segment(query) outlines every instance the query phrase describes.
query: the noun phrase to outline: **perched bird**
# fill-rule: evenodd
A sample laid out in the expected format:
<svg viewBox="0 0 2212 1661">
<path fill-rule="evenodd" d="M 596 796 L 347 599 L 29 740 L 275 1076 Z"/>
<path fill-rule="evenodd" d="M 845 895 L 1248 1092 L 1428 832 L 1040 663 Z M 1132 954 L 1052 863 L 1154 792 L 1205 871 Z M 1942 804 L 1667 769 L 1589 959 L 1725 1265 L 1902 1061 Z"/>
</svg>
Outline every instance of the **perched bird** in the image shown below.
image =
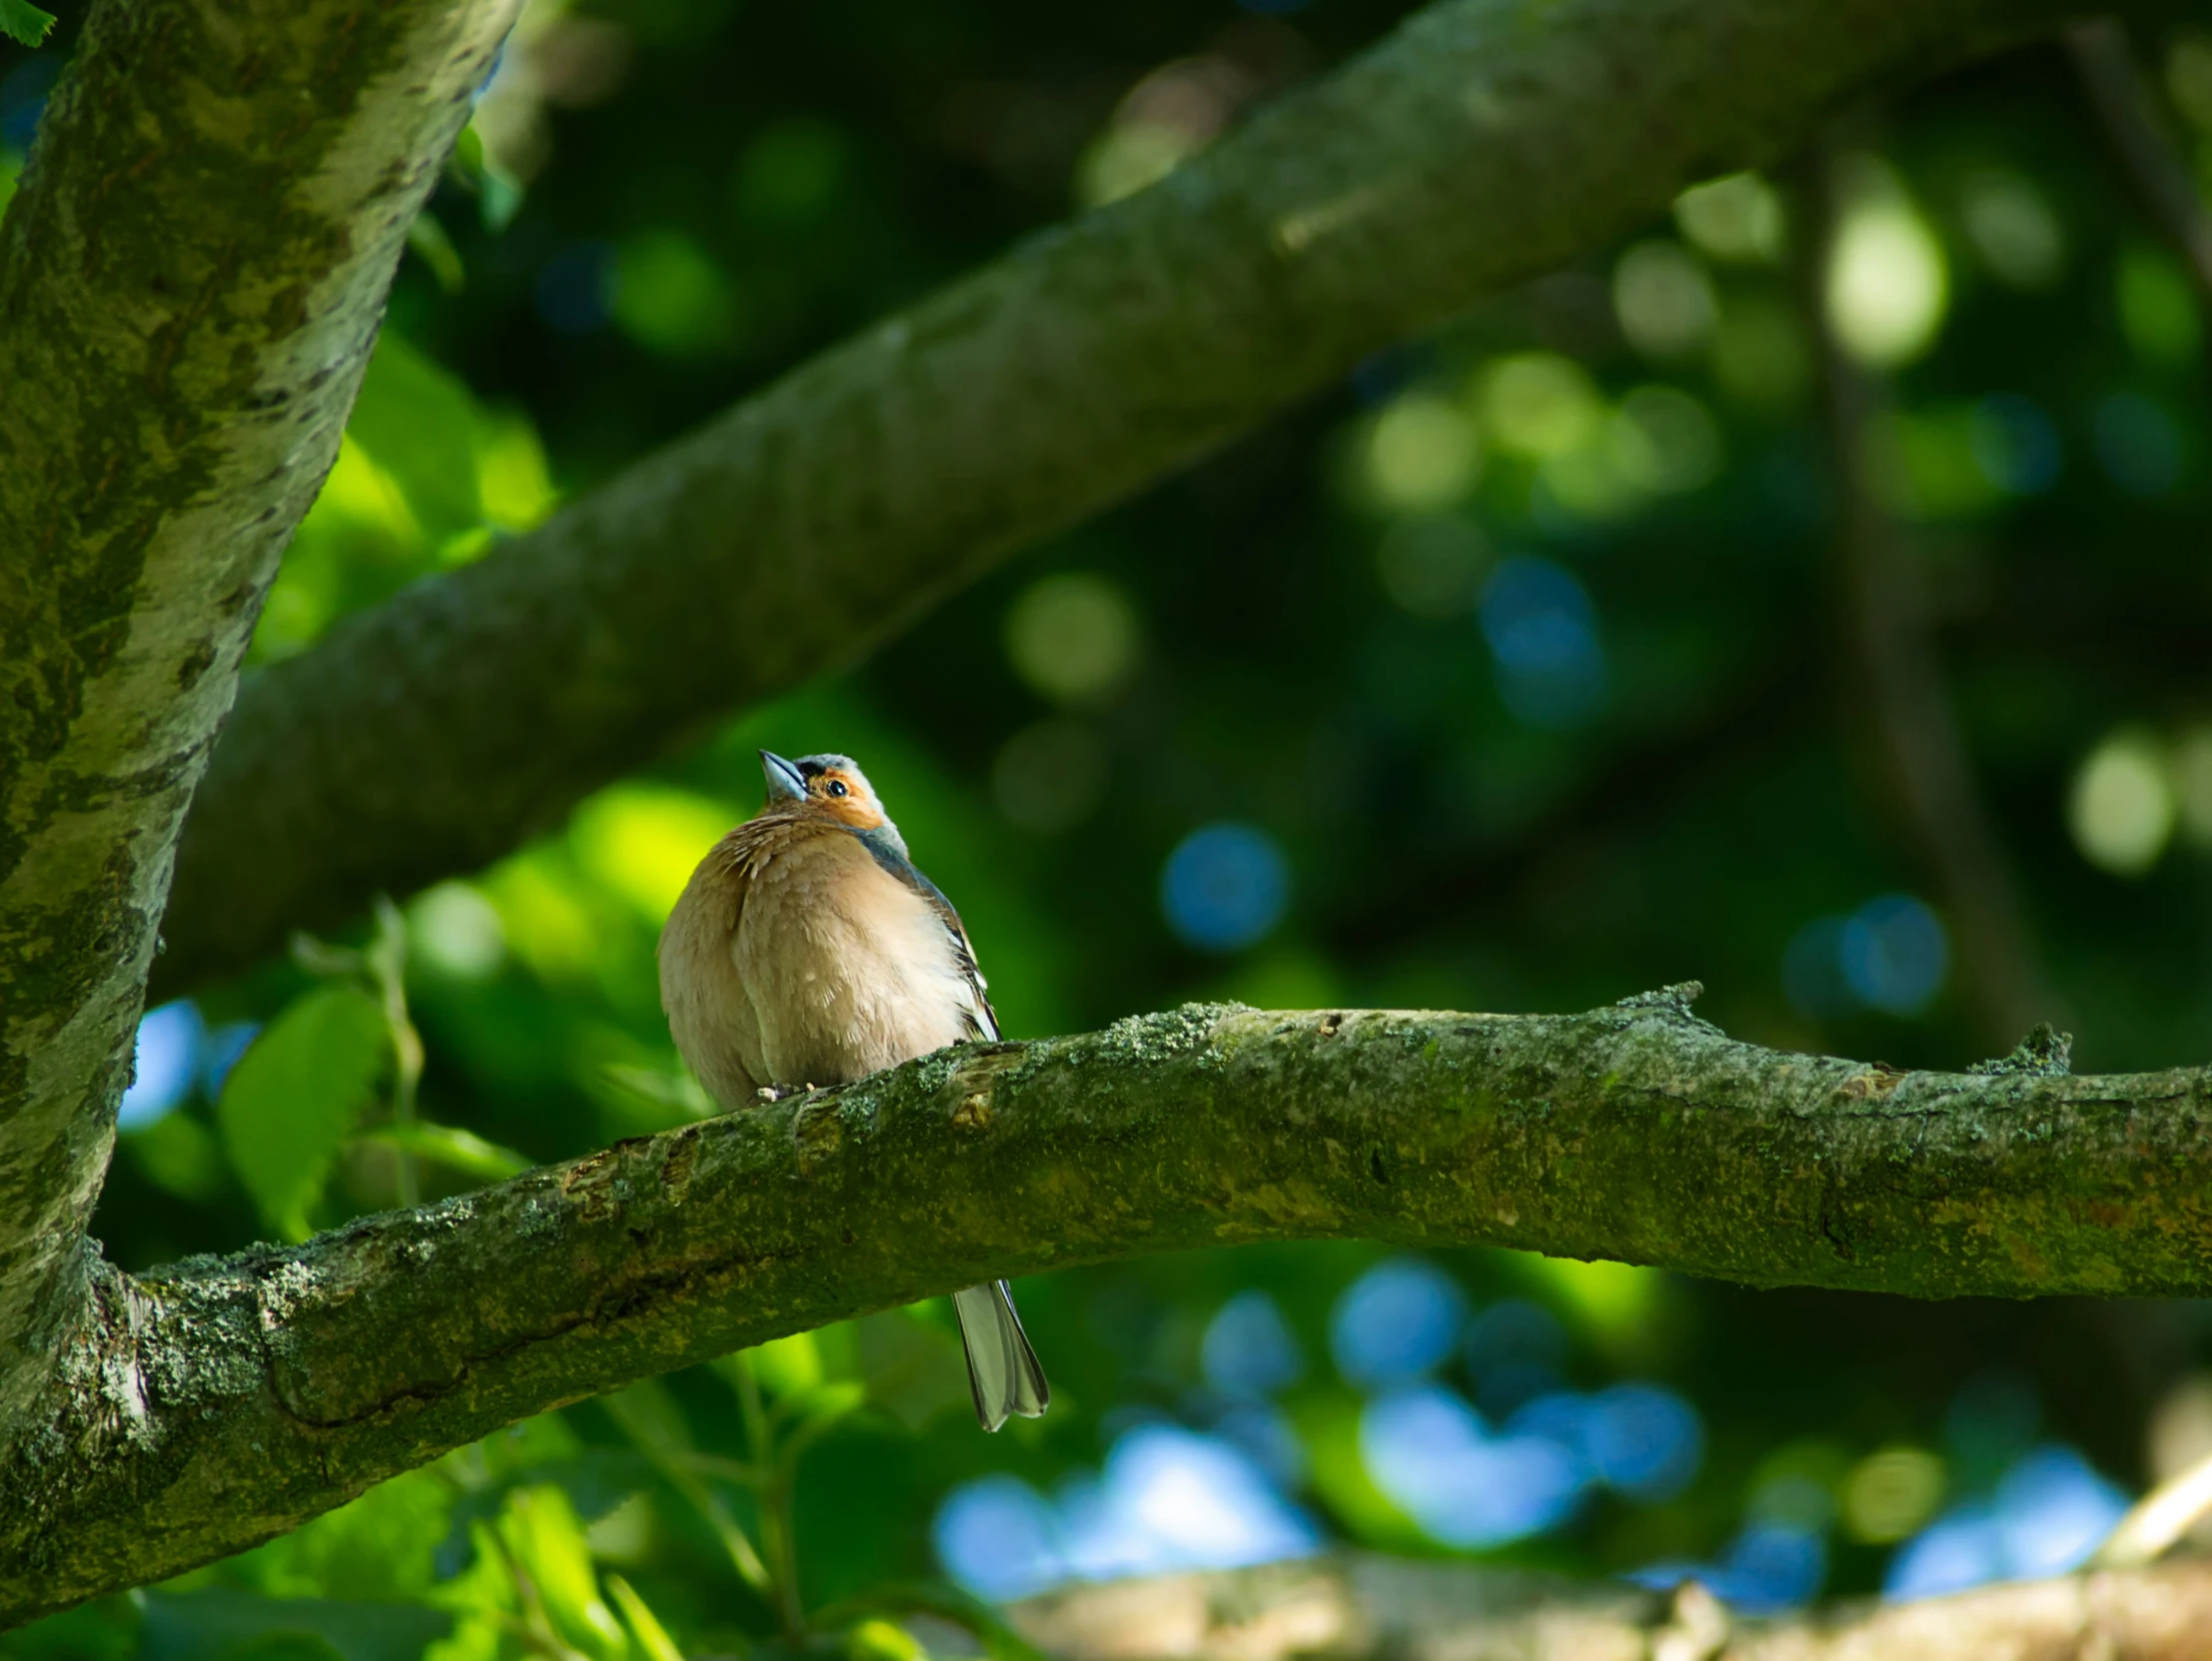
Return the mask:
<svg viewBox="0 0 2212 1661">
<path fill-rule="evenodd" d="M 701 861 L 667 920 L 657 947 L 662 1003 L 677 1048 L 709 1093 L 727 1110 L 748 1107 L 792 1089 L 845 1083 L 964 1040 L 997 1040 L 998 1026 L 968 936 L 949 900 L 911 863 L 903 840 L 856 764 L 831 753 L 791 761 L 762 750 L 767 792 L 763 811 L 722 838 Z M 1049 1403 L 1046 1381 L 1002 1280 L 954 1293 L 978 1419 L 990 1432 L 1012 1415 L 1039 1416 Z"/>
</svg>

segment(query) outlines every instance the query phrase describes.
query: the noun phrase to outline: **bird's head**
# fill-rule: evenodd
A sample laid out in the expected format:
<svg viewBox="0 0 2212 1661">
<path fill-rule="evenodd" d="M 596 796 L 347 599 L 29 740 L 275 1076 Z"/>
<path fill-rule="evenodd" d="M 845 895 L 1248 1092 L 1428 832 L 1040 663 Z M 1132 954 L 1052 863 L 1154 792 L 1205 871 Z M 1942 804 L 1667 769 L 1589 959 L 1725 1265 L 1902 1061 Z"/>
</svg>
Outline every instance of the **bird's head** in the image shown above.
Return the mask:
<svg viewBox="0 0 2212 1661">
<path fill-rule="evenodd" d="M 763 749 L 760 753 L 767 790 L 767 808 L 790 808 L 810 817 L 819 817 L 855 830 L 868 830 L 888 826 L 889 821 L 865 776 L 848 756 L 821 753 L 791 761 Z"/>
</svg>

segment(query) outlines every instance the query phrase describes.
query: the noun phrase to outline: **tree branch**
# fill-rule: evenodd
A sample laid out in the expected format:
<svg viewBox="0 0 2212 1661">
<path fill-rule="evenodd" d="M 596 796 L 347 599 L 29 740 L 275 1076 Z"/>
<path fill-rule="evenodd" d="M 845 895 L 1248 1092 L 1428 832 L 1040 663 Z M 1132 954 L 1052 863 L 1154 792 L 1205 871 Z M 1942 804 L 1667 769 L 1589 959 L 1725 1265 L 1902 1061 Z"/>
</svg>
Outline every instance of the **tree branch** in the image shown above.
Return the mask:
<svg viewBox="0 0 2212 1661">
<path fill-rule="evenodd" d="M 2061 20 L 2059 0 L 1572 0 L 1533 13 L 1510 0 L 1445 0 L 1325 81 L 1287 98 L 1160 185 L 1048 235 L 812 362 L 471 568 L 427 580 L 249 686 L 215 759 L 181 852 L 157 985 L 165 995 L 256 961 L 294 929 L 342 923 L 378 891 L 399 893 L 491 861 L 703 722 L 850 663 L 1006 555 L 1121 497 L 1350 370 L 1363 357 L 1628 231 L 1701 176 L 1775 160 L 1848 100 Z"/>
<path fill-rule="evenodd" d="M 277 557 L 333 459 L 403 239 L 513 11 L 511 0 L 396 0 L 370 9 L 333 0 L 106 0 L 94 6 L 0 232 L 0 1425 L 11 1425 L 87 1306 L 85 1225 L 103 1177 L 182 815 L 236 686 L 236 672 Z"/>
<path fill-rule="evenodd" d="M 1885 810 L 1952 923 L 1968 1005 L 1985 1040 L 1997 1043 L 2042 1021 L 2065 1022 L 2068 1013 L 2049 978 L 2001 837 L 1979 786 L 1968 747 L 1948 694 L 1924 591 L 1924 572 L 1905 526 L 1880 498 L 1873 482 L 1875 427 L 1891 407 L 1887 383 L 1852 360 L 1829 325 L 1821 291 L 1840 214 L 1833 171 L 1839 158 L 1824 142 L 1798 171 L 1809 234 L 1799 282 L 1807 328 L 1817 342 L 1823 419 L 1837 504 L 1831 558 L 1849 709 Z"/>
<path fill-rule="evenodd" d="M 1121 1023 L 1101 1035 L 951 1050 L 849 1087 L 698 1124 L 414 1213 L 368 1218 L 300 1246 L 190 1261 L 134 1279 L 103 1269 L 100 1328 L 72 1352 L 37 1427 L 0 1462 L 0 1624 L 252 1546 L 409 1467 L 529 1414 L 738 1347 L 1004 1274 L 1249 1241 L 1359 1237 L 1416 1245 L 1481 1244 L 1648 1263 L 1748 1282 L 1848 1287 L 1934 1297 L 2065 1292 L 2200 1294 L 2212 1289 L 2212 1069 L 2104 1079 L 2042 1076 L 2023 1055 L 1984 1075 L 1908 1074 L 1739 1045 L 1690 1015 L 1680 987 L 1572 1018 L 1380 1013 L 1274 1015 L 1212 1005 Z"/>
<path fill-rule="evenodd" d="M 1014 1605 L 1008 1615 L 1021 1634 L 1062 1661 L 1284 1661 L 1318 1653 L 1348 1661 L 1414 1656 L 1513 1657 L 1520 1661 L 1952 1661 L 1981 1656 L 2180 1656 L 2194 1654 L 2212 1623 L 2212 1561 L 1991 1587 L 1895 1607 L 1860 1603 L 1778 1620 L 1735 1620 L 1699 1590 L 1675 1597 L 1531 1573 L 1358 1554 L 1307 1562 L 1080 1587 Z"/>
<path fill-rule="evenodd" d="M 2184 261 L 2201 295 L 2212 299 L 2212 213 L 2208 213 L 2189 161 L 2176 145 L 2158 109 L 2156 97 L 2138 65 L 2124 25 L 2114 18 L 2097 18 L 2068 28 L 2065 43 L 2113 156 L 2157 228 Z"/>
</svg>

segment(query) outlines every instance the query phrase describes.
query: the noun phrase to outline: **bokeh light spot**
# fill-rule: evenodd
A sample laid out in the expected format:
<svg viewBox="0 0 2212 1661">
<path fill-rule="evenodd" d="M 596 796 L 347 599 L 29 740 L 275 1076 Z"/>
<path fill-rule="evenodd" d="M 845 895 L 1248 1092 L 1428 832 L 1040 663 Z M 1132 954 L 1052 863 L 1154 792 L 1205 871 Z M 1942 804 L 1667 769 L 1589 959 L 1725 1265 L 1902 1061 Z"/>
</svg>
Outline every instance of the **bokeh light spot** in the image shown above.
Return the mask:
<svg viewBox="0 0 2212 1661">
<path fill-rule="evenodd" d="M 1341 1375 L 1358 1386 L 1371 1387 L 1406 1383 L 1437 1368 L 1456 1348 L 1466 1313 L 1466 1300 L 1456 1280 L 1423 1258 L 1394 1257 L 1368 1270 L 1339 1296 L 1330 1316 L 1331 1352 Z"/>
<path fill-rule="evenodd" d="M 2203 351 L 2203 323 L 2191 283 L 2172 259 L 2148 248 L 2134 248 L 2122 255 L 2116 274 L 2116 302 L 2122 330 L 2138 359 L 2164 369 L 2194 364 Z"/>
<path fill-rule="evenodd" d="M 2170 839 L 2177 817 L 2177 805 L 2162 753 L 2148 734 L 2126 729 L 2108 736 L 2079 766 L 2068 796 L 2067 825 L 2078 850 L 2088 861 L 2113 875 L 2140 877 L 2155 865 Z"/>
<path fill-rule="evenodd" d="M 120 1131 L 138 1131 L 159 1122 L 181 1102 L 199 1076 L 204 1024 L 196 1005 L 185 999 L 146 1012 L 137 1030 L 133 1080 L 122 1096 L 116 1124 Z"/>
<path fill-rule="evenodd" d="M 1604 418 L 1604 406 L 1585 368 L 1574 360 L 1543 352 L 1506 357 L 1492 364 L 1478 381 L 1479 401 L 1486 430 L 1503 450 L 1533 458 L 1562 454 L 1590 441 Z"/>
<path fill-rule="evenodd" d="M 1940 1595 L 1999 1579 L 2037 1579 L 2065 1573 L 2084 1563 L 2127 1511 L 2127 1495 L 2092 1469 L 2072 1447 L 2047 1443 L 2022 1455 L 2005 1473 L 1990 1498 L 1953 1508 L 1902 1547 L 1893 1557 L 1884 1578 L 1884 1596 L 1898 1600 Z"/>
<path fill-rule="evenodd" d="M 2200 725 L 2184 731 L 2174 748 L 2171 771 L 2180 828 L 2190 843 L 2200 849 L 2212 849 L 2212 726 Z"/>
<path fill-rule="evenodd" d="M 1934 1513 L 1943 1496 L 1947 1473 L 1940 1457 L 1924 1448 L 1897 1446 L 1880 1449 L 1857 1462 L 1846 1476 L 1842 1501 L 1842 1521 L 1851 1538 L 1864 1543 L 1891 1544 L 1919 1530 Z"/>
<path fill-rule="evenodd" d="M 1473 612 L 1491 556 L 1490 543 L 1477 526 L 1458 515 L 1426 515 L 1397 519 L 1385 531 L 1377 547 L 1378 573 L 1386 593 L 1394 603 L 1413 615 L 1439 620 Z"/>
<path fill-rule="evenodd" d="M 1224 953 L 1242 950 L 1266 938 L 1281 921 L 1289 901 L 1290 877 L 1288 862 L 1274 839 L 1254 825 L 1218 821 L 1195 830 L 1174 848 L 1163 867 L 1160 896 L 1162 911 L 1172 931 L 1183 943 L 1203 951 Z"/>
<path fill-rule="evenodd" d="M 1774 1521 L 1756 1521 L 1743 1528 L 1720 1555 L 1711 1588 L 1732 1607 L 1750 1615 L 1771 1615 L 1802 1606 L 1818 1592 L 1828 1572 L 1826 1544 L 1820 1532 Z"/>
<path fill-rule="evenodd" d="M 1932 345 L 1941 326 L 1948 299 L 1948 281 L 1941 249 L 1933 232 L 1905 198 L 1887 169 L 1862 157 L 1853 202 L 1843 213 L 1831 251 L 1826 286 L 1828 320 L 1840 344 L 1855 358 L 1873 367 L 1894 368 L 1916 359 Z"/>
<path fill-rule="evenodd" d="M 1386 1394 L 1367 1404 L 1360 1421 L 1360 1454 L 1377 1486 L 1434 1537 L 1457 1548 L 1476 1549 L 1499 1545 L 1553 1529 L 1570 1519 L 1580 1503 L 1588 1481 L 1577 1454 L 1560 1442 L 1541 1435 L 1492 1436 L 1473 1407 L 1451 1390 L 1432 1385 Z"/>
<path fill-rule="evenodd" d="M 1695 258 L 1675 243 L 1661 240 L 1636 244 L 1623 255 L 1614 273 L 1613 294 L 1616 315 L 1624 336 L 1639 353 L 1658 362 L 1676 362 L 1693 355 L 1709 343 L 1719 313 L 1709 280 Z"/>
<path fill-rule="evenodd" d="M 1169 1425 L 1145 1424 L 1119 1436 L 1097 1474 L 1077 1473 L 1048 1500 L 1018 1479 L 999 1473 L 962 1484 L 945 1497 L 933 1519 L 932 1538 L 938 1558 L 952 1578 L 979 1596 L 1005 1599 L 1028 1595 L 1068 1579 L 1107 1579 L 1184 1569 L 1237 1567 L 1309 1554 L 1320 1547 L 1320 1533 L 1310 1518 L 1282 1495 L 1261 1465 L 1228 1439 Z"/>
<path fill-rule="evenodd" d="M 1672 208 L 1676 225 L 1698 250 L 1713 259 L 1743 263 L 1777 263 L 1783 253 L 1785 224 L 1781 200 L 1774 188 L 1754 172 L 1729 174 L 1689 188 L 1678 196 Z"/>
<path fill-rule="evenodd" d="M 1969 415 L 1968 440 L 1973 461 L 1989 483 L 2010 495 L 2044 494 L 2055 485 L 2063 469 L 2063 447 L 2056 427 L 2042 408 L 2030 399 L 2014 394 L 1993 394 L 1977 402 Z"/>
<path fill-rule="evenodd" d="M 1480 476 L 1482 453 L 1474 421 L 1459 404 L 1427 394 L 1415 393 L 1397 399 L 1374 419 L 1365 453 L 1369 489 L 1383 506 L 1395 512 L 1420 513 L 1448 507 L 1466 497 Z"/>
<path fill-rule="evenodd" d="M 1629 1382 L 1613 1386 L 1591 1398 L 1584 1445 L 1599 1479 L 1629 1496 L 1652 1503 L 1671 1497 L 1687 1487 L 1702 1463 L 1704 1440 L 1701 1420 L 1693 1407 L 1677 1393 L 1653 1383 Z"/>
<path fill-rule="evenodd" d="M 738 343 L 743 321 L 741 299 L 734 280 L 693 239 L 673 229 L 657 228 L 623 240 L 615 255 L 610 305 L 613 318 L 631 339 L 655 354 L 672 359 L 723 355 Z"/>
<path fill-rule="evenodd" d="M 1858 1003 L 1843 970 L 1842 940 L 1846 917 L 1830 914 L 1810 921 L 1793 935 L 1784 950 L 1781 971 L 1784 991 L 1791 1005 L 1800 1013 L 1815 1020 L 1829 1020 L 1849 1013 Z"/>
<path fill-rule="evenodd" d="M 1228 1299 L 1209 1321 L 1201 1345 L 1201 1365 L 1209 1383 L 1225 1393 L 1241 1395 L 1269 1394 L 1295 1382 L 1304 1374 L 1304 1354 L 1274 1298 L 1263 1290 L 1249 1289 Z"/>
<path fill-rule="evenodd" d="M 1485 588 L 1480 608 L 1481 626 L 1494 654 L 1501 697 L 1512 713 L 1532 726 L 1569 729 L 1592 720 L 1603 706 L 1608 671 L 1594 608 L 1579 578 L 1555 561 L 1519 555 L 1501 564 Z"/>
<path fill-rule="evenodd" d="M 848 141 L 834 124 L 803 116 L 774 124 L 749 142 L 741 154 L 731 177 L 732 204 L 741 218 L 789 228 L 815 221 L 834 203 L 847 168 Z"/>
<path fill-rule="evenodd" d="M 1950 957 L 1946 933 L 1941 923 L 1925 904 L 1906 894 L 1891 894 L 1870 901 L 1842 925 L 1839 948 L 1844 977 L 1852 992 L 1868 1007 L 1897 1016 L 1918 1015 L 1944 985 Z"/>
<path fill-rule="evenodd" d="M 1135 670 L 1142 652 L 1142 635 L 1136 611 L 1120 587 L 1103 575 L 1089 572 L 1065 572 L 1046 576 L 1028 587 L 1009 610 L 1005 627 L 1006 648 L 1016 673 L 1037 692 L 1058 702 L 1081 705 L 1100 703 L 1124 685 Z"/>
<path fill-rule="evenodd" d="M 1008 1474 L 992 1474 L 954 1488 L 939 1506 L 932 1523 L 932 1541 L 939 1561 L 954 1580 L 981 1597 L 1010 1600 L 1040 1591 L 1064 1577 L 1057 1519 L 1050 1505 L 1025 1482 Z"/>
<path fill-rule="evenodd" d="M 210 1101 L 218 1099 L 230 1072 L 262 1029 L 261 1022 L 241 1021 L 226 1024 L 210 1031 L 203 1042 L 201 1054 L 201 1088 Z"/>
<path fill-rule="evenodd" d="M 1113 1502 L 1159 1543 L 1158 1555 L 1135 1572 L 1151 1572 L 1170 1567 L 1236 1567 L 1304 1554 L 1316 1549 L 1320 1539 L 1314 1525 L 1287 1503 L 1249 1458 L 1227 1442 L 1170 1426 L 1145 1426 L 1122 1437 L 1109 1454 L 1104 1469 L 1104 1485 Z"/>
<path fill-rule="evenodd" d="M 2176 107 L 2192 126 L 2202 132 L 2212 133 L 2212 41 L 2200 35 L 2184 35 L 2171 46 L 2165 62 L 2165 85 Z"/>
<path fill-rule="evenodd" d="M 1629 481 L 1659 493 L 1695 490 L 1718 475 L 1724 457 L 1719 425 L 1700 400 L 1680 389 L 1658 385 L 1635 388 L 1624 399 L 1609 427 L 1613 458 Z"/>
<path fill-rule="evenodd" d="M 480 891 L 463 881 L 440 883 L 418 895 L 407 908 L 412 948 L 426 964 L 460 980 L 472 981 L 486 979 L 498 970 L 506 956 L 506 933 L 497 909 Z"/>
<path fill-rule="evenodd" d="M 1985 169 L 1967 177 L 1960 200 L 1961 223 L 1971 246 L 1991 275 L 2010 287 L 2031 292 L 2050 289 L 2063 274 L 2067 252 L 2063 229 L 2043 192 L 2031 180 L 2009 170 Z"/>
</svg>

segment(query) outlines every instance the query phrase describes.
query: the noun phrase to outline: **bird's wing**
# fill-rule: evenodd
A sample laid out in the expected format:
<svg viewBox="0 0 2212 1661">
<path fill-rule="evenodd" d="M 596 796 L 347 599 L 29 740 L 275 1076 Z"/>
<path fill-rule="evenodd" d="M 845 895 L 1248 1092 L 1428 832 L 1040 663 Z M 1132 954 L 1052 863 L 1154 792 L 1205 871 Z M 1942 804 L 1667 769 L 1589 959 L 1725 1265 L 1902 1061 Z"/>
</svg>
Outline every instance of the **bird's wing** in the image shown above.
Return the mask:
<svg viewBox="0 0 2212 1661">
<path fill-rule="evenodd" d="M 854 831 L 856 838 L 868 849 L 878 866 L 926 902 L 946 929 L 967 996 L 967 1003 L 961 1012 L 970 1039 L 996 1041 L 1000 1036 L 998 1021 L 987 994 L 987 982 L 978 965 L 972 945 L 957 912 L 947 897 L 913 864 L 895 835 L 883 836 L 867 831 Z"/>
<path fill-rule="evenodd" d="M 664 926 L 658 948 L 661 1000 L 676 1046 L 702 1084 L 725 1109 L 750 1106 L 761 1080 L 754 1078 L 747 1052 L 758 1053 L 753 1013 L 734 955 L 735 930 L 749 884 L 751 851 L 741 827 L 714 847 L 695 871 Z"/>
</svg>

